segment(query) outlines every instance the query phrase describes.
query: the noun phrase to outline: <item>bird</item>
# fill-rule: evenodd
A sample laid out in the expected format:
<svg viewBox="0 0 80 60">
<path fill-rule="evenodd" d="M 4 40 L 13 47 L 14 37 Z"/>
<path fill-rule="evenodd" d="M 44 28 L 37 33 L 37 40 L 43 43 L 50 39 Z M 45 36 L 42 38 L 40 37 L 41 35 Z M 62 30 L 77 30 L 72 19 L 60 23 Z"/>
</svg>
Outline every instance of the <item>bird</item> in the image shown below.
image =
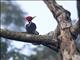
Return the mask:
<svg viewBox="0 0 80 60">
<path fill-rule="evenodd" d="M 37 27 L 35 23 L 31 21 L 37 16 L 31 17 L 33 16 L 27 16 L 26 19 L 28 23 L 27 25 L 26 23 L 26 30 L 28 34 L 32 34 L 39 35 L 39 34 L 36 30 Z M 31 43 L 34 45 L 38 45 L 38 43 Z"/>
<path fill-rule="evenodd" d="M 31 17 L 33 16 L 28 16 L 27 15 L 26 20 L 28 23 L 27 25 L 26 23 L 26 29 L 27 33 L 32 34 L 34 34 L 39 35 L 39 34 L 36 30 L 37 27 L 35 23 L 31 21 L 37 16 Z"/>
</svg>

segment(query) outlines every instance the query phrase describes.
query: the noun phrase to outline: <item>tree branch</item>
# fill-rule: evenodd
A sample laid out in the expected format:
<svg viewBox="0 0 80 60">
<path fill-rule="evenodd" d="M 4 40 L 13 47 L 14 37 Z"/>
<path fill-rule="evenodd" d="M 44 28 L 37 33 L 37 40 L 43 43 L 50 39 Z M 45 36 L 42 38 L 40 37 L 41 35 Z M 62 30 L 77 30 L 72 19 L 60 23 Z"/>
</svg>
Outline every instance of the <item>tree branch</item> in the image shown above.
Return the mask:
<svg viewBox="0 0 80 60">
<path fill-rule="evenodd" d="M 66 10 L 61 6 L 57 4 L 55 0 L 43 0 L 46 4 L 52 13 L 54 17 L 58 23 L 58 27 L 59 25 L 61 40 L 60 38 L 61 42 L 60 47 L 60 51 L 63 57 L 62 56 L 62 60 L 72 60 L 73 59 L 73 55 L 74 57 L 77 52 L 76 45 L 73 37 L 74 37 L 72 34 L 71 30 L 72 28 L 71 29 L 72 25 L 71 18 L 70 17 L 71 13 L 67 10 Z"/>
<path fill-rule="evenodd" d="M 59 26 L 58 30 L 66 28 L 69 28 L 70 26 L 70 30 L 74 39 L 78 38 L 77 37 L 80 32 L 80 21 L 78 20 L 77 24 L 73 26 L 71 20 L 70 15 L 72 14 L 70 12 L 66 10 L 61 6 L 57 4 L 55 0 L 43 0 L 46 4 L 52 13 L 54 17 L 58 23 L 58 28 Z M 59 30 L 58 33 L 60 32 Z M 79 0 L 79 2 L 80 2 L 80 1 Z"/>
<path fill-rule="evenodd" d="M 6 30 L 0 29 L 0 36 L 5 38 L 13 40 L 26 42 L 33 43 L 41 44 L 45 44 L 56 45 L 54 44 L 58 42 L 54 39 L 53 41 L 53 39 L 51 36 L 45 35 L 36 35 L 28 34 L 25 32 L 14 32 Z"/>
<path fill-rule="evenodd" d="M 55 19 L 56 19 L 57 22 L 57 21 L 59 26 L 61 26 L 61 28 L 70 27 L 71 26 L 71 20 L 69 19 L 70 18 L 70 12 L 64 9 L 64 8 L 56 3 L 56 1 L 55 0 L 43 0 L 45 3 L 47 5 L 51 12 L 51 11 Z M 63 22 L 65 22 L 63 23 Z M 67 18 L 68 18 L 68 19 Z M 64 20 L 64 21 L 63 21 Z M 67 25 L 67 26 L 66 26 Z"/>
</svg>

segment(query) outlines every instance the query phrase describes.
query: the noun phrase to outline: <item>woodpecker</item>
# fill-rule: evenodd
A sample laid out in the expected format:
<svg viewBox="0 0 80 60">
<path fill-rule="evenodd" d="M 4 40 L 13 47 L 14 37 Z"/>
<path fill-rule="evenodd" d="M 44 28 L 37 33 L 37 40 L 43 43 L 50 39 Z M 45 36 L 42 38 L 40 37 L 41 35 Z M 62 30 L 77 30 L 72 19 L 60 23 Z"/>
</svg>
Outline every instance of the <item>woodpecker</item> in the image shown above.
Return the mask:
<svg viewBox="0 0 80 60">
<path fill-rule="evenodd" d="M 35 17 L 29 16 L 27 16 L 26 19 L 28 23 L 27 25 L 26 23 L 26 29 L 27 33 L 31 34 L 35 34 L 37 35 L 40 34 L 36 31 L 36 27 L 37 28 L 35 23 L 32 22 L 32 20 L 36 17 L 34 16 Z"/>
</svg>

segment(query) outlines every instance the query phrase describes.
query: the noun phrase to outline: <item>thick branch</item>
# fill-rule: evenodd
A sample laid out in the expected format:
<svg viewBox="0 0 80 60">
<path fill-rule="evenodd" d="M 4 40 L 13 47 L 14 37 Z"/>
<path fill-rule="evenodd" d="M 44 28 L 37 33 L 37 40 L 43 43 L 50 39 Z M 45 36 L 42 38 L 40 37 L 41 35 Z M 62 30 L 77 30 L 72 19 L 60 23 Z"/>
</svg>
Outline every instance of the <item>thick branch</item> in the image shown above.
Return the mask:
<svg viewBox="0 0 80 60">
<path fill-rule="evenodd" d="M 52 13 L 57 22 L 57 21 L 59 26 L 61 26 L 62 29 L 66 28 L 71 26 L 71 20 L 70 20 L 70 12 L 66 10 L 64 8 L 56 3 L 56 1 L 55 0 L 43 0 L 46 4 Z M 63 20 L 65 20 L 63 21 Z M 64 22 L 64 23 L 63 23 Z"/>
<path fill-rule="evenodd" d="M 70 15 L 71 15 L 69 11 L 65 10 L 62 6 L 58 5 L 55 0 L 43 0 L 46 4 L 52 13 L 54 17 L 58 23 L 58 26 L 60 27 L 61 25 L 61 29 L 62 29 L 70 27 L 70 30 L 74 39 L 76 39 L 78 35 L 80 32 L 80 18 L 78 21 L 76 25 L 74 26 L 72 26 Z M 78 8 L 78 12 L 80 8 L 79 9 L 80 2 L 79 4 L 80 1 L 77 2 Z M 60 28 L 57 28 L 59 29 L 60 29 Z M 59 30 L 59 32 L 60 32 L 60 31 Z"/>
<path fill-rule="evenodd" d="M 70 16 L 71 15 L 69 11 L 65 10 L 63 7 L 58 5 L 55 1 L 56 0 L 44 0 L 44 1 L 52 13 L 58 23 L 58 24 L 60 31 L 61 38 L 60 51 L 63 57 L 62 56 L 62 60 L 73 60 L 73 55 L 74 57 L 77 52 L 75 43 L 73 37 L 71 30 L 72 24 Z"/>
<path fill-rule="evenodd" d="M 51 11 L 55 19 L 56 19 L 57 22 L 58 22 L 58 19 L 56 18 L 61 15 L 60 14 L 64 13 L 62 11 L 64 11 L 64 10 L 62 10 L 61 8 L 62 8 L 60 5 L 58 5 L 55 0 L 43 0 L 49 9 Z M 60 9 L 61 9 L 61 10 Z"/>
<path fill-rule="evenodd" d="M 33 35 L 25 33 L 18 32 L 14 32 L 6 30 L 0 29 L 0 36 L 8 39 L 19 41 L 27 42 L 32 43 L 45 44 L 49 44 L 53 45 L 58 41 L 52 40 L 52 37 L 51 36 L 43 35 Z"/>
</svg>

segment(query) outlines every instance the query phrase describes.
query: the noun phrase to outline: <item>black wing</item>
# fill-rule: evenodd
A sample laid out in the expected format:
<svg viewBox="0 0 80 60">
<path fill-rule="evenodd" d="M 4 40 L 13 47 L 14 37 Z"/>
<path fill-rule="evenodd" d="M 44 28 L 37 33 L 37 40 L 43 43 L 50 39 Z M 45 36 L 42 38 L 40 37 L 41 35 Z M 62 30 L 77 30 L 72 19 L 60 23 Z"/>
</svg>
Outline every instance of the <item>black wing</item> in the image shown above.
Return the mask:
<svg viewBox="0 0 80 60">
<path fill-rule="evenodd" d="M 26 27 L 27 33 L 34 34 L 36 30 L 36 24 L 34 23 L 29 24 L 31 25 L 27 24 Z"/>
</svg>

